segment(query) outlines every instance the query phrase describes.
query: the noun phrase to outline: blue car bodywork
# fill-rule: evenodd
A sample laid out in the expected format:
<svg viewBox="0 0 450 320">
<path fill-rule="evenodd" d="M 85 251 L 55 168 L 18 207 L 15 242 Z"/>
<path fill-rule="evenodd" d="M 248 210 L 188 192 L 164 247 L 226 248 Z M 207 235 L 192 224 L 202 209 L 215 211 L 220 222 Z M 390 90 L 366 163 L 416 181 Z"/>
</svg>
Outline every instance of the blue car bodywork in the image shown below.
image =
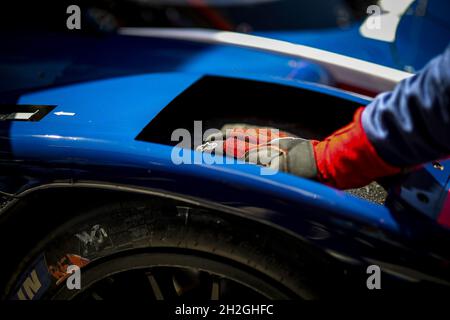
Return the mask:
<svg viewBox="0 0 450 320">
<path fill-rule="evenodd" d="M 379 205 L 313 181 L 283 173 L 262 176 L 258 166 L 238 164 L 174 164 L 172 160 L 173 145 L 137 140 L 138 135 L 173 101 L 192 86 L 206 77 L 235 79 L 290 88 L 320 96 L 334 97 L 344 105 L 364 105 L 370 102 L 370 98 L 332 87 L 335 83 L 327 70 L 318 65 L 290 57 L 230 46 L 202 44 L 184 41 L 106 35 L 100 39 L 77 35 L 60 37 L 56 34 L 8 35 L 3 40 L 10 52 L 22 58 L 15 60 L 5 55 L 2 68 L 15 77 L 2 76 L 1 103 L 7 105 L 49 106 L 50 111 L 37 121 L 0 121 L 1 170 L 0 191 L 9 201 L 3 209 L 4 213 L 22 198 L 44 188 L 72 188 L 113 189 L 172 198 L 251 219 L 256 223 L 266 224 L 302 239 L 338 260 L 356 266 L 378 263 L 390 275 L 406 281 L 426 281 L 444 286 L 450 285 L 449 252 L 450 232 L 435 223 L 436 216 L 442 211 L 450 186 L 450 161 L 442 161 L 439 168 L 434 164 L 429 164 L 390 183 L 391 190 L 385 205 Z M 289 100 L 290 108 L 321 108 L 310 104 L 315 101 L 307 100 L 307 104 Z M 302 36 L 280 33 L 269 36 L 292 41 Z M 349 55 L 352 47 L 332 45 L 335 51 Z M 413 65 L 418 68 L 425 62 L 423 57 L 400 65 Z M 400 67 L 394 61 L 376 61 L 392 67 Z M 199 153 L 186 149 L 189 158 L 195 160 Z M 317 229 L 326 231 L 326 237 L 315 237 Z M 299 42 L 314 44 L 306 34 Z M 424 202 L 418 194 L 425 195 L 429 200 Z M 323 49 L 329 41 L 322 39 Z M 351 39 L 358 38 L 348 30 Z M 433 47 L 429 56 L 439 50 Z M 35 67 L 39 75 L 30 72 Z M 364 54 L 358 58 L 369 58 Z"/>
</svg>

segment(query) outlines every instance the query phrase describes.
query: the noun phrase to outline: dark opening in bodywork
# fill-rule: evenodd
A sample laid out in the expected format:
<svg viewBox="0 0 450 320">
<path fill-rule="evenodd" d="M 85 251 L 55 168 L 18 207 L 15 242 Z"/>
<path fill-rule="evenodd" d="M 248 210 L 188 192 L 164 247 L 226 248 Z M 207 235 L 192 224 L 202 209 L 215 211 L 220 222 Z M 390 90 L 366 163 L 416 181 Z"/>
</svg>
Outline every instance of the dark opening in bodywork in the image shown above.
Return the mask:
<svg viewBox="0 0 450 320">
<path fill-rule="evenodd" d="M 226 123 L 243 123 L 252 125 L 272 127 L 292 133 L 307 139 L 322 139 L 350 122 L 355 111 L 360 105 L 354 102 L 330 95 L 306 89 L 258 81 L 211 76 L 205 76 L 195 83 L 176 98 L 164 109 L 144 128 L 136 138 L 137 140 L 171 145 L 176 145 L 180 141 L 171 141 L 171 133 L 180 128 L 186 129 L 192 133 L 194 129 L 194 121 L 202 121 L 202 132 L 212 128 L 219 129 Z M 375 182 L 366 187 L 347 191 L 357 196 L 376 203 L 383 204 L 387 196 L 385 189 Z M 192 148 L 197 148 L 194 141 Z"/>
<path fill-rule="evenodd" d="M 220 129 L 225 123 L 244 123 L 254 125 L 271 127 L 290 132 L 304 138 L 311 139 L 322 139 L 334 131 L 350 122 L 354 112 L 360 104 L 337 97 L 309 90 L 277 84 L 248 80 L 211 76 L 204 76 L 176 98 L 149 123 L 136 138 L 138 140 L 173 145 L 171 135 L 174 130 L 180 128 L 192 130 L 194 121 L 202 121 L 203 131 L 212 128 Z"/>
</svg>

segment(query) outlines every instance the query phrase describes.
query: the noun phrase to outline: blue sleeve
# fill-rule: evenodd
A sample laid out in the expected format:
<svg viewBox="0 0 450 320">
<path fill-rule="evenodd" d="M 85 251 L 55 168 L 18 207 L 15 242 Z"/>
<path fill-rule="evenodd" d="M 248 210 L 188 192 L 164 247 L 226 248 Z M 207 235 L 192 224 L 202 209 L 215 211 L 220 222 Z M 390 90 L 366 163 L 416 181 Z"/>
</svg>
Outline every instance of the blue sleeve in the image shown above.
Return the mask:
<svg viewBox="0 0 450 320">
<path fill-rule="evenodd" d="M 362 115 L 362 123 L 364 130 L 380 156 L 389 164 L 401 167 L 415 165 L 450 156 L 450 45 L 445 52 L 431 61 L 417 74 L 399 83 L 393 91 L 378 95 L 365 109 Z"/>
</svg>

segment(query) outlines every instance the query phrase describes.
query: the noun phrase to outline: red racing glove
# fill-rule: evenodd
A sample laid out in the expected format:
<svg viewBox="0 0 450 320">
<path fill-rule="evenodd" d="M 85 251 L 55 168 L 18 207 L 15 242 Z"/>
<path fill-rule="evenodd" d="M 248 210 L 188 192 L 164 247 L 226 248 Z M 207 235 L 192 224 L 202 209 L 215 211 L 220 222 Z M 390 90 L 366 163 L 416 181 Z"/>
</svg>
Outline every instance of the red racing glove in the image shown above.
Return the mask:
<svg viewBox="0 0 450 320">
<path fill-rule="evenodd" d="M 313 142 L 316 162 L 318 170 L 318 180 L 340 189 L 356 188 L 366 185 L 380 177 L 387 176 L 399 173 L 402 169 L 387 164 L 377 153 L 374 147 L 369 140 L 362 126 L 361 117 L 364 108 L 360 107 L 355 113 L 353 121 L 348 125 L 335 132 L 321 142 Z"/>
<path fill-rule="evenodd" d="M 248 162 L 268 167 L 274 169 L 292 173 L 296 175 L 308 178 L 317 178 L 317 172 L 314 157 L 314 153 L 311 141 L 303 139 L 289 133 L 272 128 L 266 128 L 251 126 L 243 124 L 225 125 L 221 131 L 208 137 L 205 144 L 198 147 L 197 151 L 215 152 L 217 154 L 224 154 L 228 156 Z"/>
<path fill-rule="evenodd" d="M 197 150 L 205 151 L 204 146 L 210 143 L 215 143 L 216 152 L 252 163 L 262 165 L 307 178 L 315 179 L 340 189 L 357 188 L 368 184 L 378 178 L 399 173 L 401 170 L 388 164 L 382 159 L 378 155 L 363 129 L 361 121 L 362 107 L 355 112 L 353 122 L 337 131 L 322 141 L 310 140 L 305 140 L 285 132 L 276 130 L 272 128 L 261 128 L 244 125 L 237 125 L 225 126 L 222 130 L 221 134 L 209 136 L 206 143 Z"/>
</svg>

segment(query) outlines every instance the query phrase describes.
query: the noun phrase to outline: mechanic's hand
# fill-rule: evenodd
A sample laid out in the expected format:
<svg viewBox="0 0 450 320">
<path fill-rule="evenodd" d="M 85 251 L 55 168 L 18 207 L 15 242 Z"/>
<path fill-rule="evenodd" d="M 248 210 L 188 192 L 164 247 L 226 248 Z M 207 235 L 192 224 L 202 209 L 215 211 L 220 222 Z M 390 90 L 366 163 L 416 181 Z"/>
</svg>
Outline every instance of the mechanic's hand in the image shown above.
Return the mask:
<svg viewBox="0 0 450 320">
<path fill-rule="evenodd" d="M 270 128 L 260 128 L 252 126 L 238 124 L 225 126 L 220 134 L 209 136 L 206 144 L 199 147 L 198 151 L 213 151 L 208 149 L 212 144 L 216 147 L 214 151 L 239 159 L 277 169 L 303 177 L 316 179 L 326 184 L 342 189 L 357 188 L 368 184 L 378 178 L 399 173 L 403 170 L 388 164 L 379 156 L 376 150 L 369 140 L 362 125 L 361 116 L 364 109 L 362 106 L 355 112 L 353 121 L 346 126 L 334 132 L 322 141 L 308 140 L 302 139 L 290 134 Z"/>
<path fill-rule="evenodd" d="M 198 151 L 209 152 L 213 151 L 217 154 L 221 154 L 248 162 L 279 170 L 308 178 L 317 178 L 317 171 L 312 142 L 295 136 L 286 132 L 277 130 L 273 128 L 256 127 L 242 124 L 225 125 L 219 133 L 208 136 L 205 143 L 197 148 Z"/>
</svg>

